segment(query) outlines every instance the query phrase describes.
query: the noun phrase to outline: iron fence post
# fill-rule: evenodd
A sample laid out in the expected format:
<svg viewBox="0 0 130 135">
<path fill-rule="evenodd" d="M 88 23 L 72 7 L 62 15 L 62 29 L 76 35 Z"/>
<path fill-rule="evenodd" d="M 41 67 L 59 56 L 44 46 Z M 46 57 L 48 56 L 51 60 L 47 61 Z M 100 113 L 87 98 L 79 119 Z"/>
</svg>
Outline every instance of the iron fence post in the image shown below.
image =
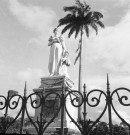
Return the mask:
<svg viewBox="0 0 130 135">
<path fill-rule="evenodd" d="M 24 94 L 23 98 L 22 107 L 22 112 L 21 121 L 20 134 L 24 133 L 23 132 L 23 128 L 24 120 L 26 105 L 26 99 L 27 101 L 26 93 L 27 89 L 26 88 L 26 81 L 25 83 Z"/>
<path fill-rule="evenodd" d="M 39 130 L 38 135 L 42 135 L 43 133 L 43 106 L 45 103 L 44 97 L 45 89 L 43 88 L 42 92 L 41 105 L 40 119 Z"/>
<path fill-rule="evenodd" d="M 62 93 L 61 98 L 62 96 L 61 101 L 61 135 L 64 135 L 64 112 L 65 102 L 65 98 L 64 91 L 65 93 L 65 89 L 64 85 L 62 89 Z"/>
<path fill-rule="evenodd" d="M 7 99 L 5 103 L 6 109 L 5 107 L 5 112 L 3 120 L 3 125 L 4 123 L 3 127 L 4 125 L 2 133 L 5 133 L 6 131 L 7 121 L 6 117 L 7 119 L 8 113 L 9 101 L 9 92 L 8 90 Z"/>
<path fill-rule="evenodd" d="M 83 87 L 84 89 L 84 93 L 83 91 L 84 99 L 84 112 L 83 113 L 84 119 L 86 122 L 86 114 L 87 116 L 86 107 L 86 85 L 85 83 Z"/>
<path fill-rule="evenodd" d="M 84 89 L 83 96 L 83 135 L 86 135 L 88 130 L 86 127 L 87 126 L 86 123 L 87 125 L 87 120 L 86 115 L 87 117 L 86 106 L 86 84 L 84 84 L 83 89 Z"/>
<path fill-rule="evenodd" d="M 5 102 L 6 106 L 6 107 L 4 116 L 5 120 L 8 114 L 9 101 L 9 91 L 8 91 L 6 103 Z"/>
<path fill-rule="evenodd" d="M 112 132 L 112 121 L 111 110 L 111 106 L 112 98 L 111 97 L 110 86 L 108 74 L 107 75 L 107 99 L 106 100 L 108 108 L 108 112 L 109 122 L 109 131 L 110 129 L 109 135 L 110 135 L 114 134 Z"/>
</svg>

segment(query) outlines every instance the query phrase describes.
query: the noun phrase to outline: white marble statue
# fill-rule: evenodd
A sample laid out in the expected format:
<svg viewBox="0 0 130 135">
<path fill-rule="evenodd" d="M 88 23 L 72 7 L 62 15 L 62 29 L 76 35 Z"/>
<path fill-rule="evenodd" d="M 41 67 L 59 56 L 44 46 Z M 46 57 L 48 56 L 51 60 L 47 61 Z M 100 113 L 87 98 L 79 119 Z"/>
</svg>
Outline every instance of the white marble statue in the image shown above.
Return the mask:
<svg viewBox="0 0 130 135">
<path fill-rule="evenodd" d="M 69 54 L 67 50 L 66 52 L 66 48 L 63 37 L 58 35 L 58 28 L 56 28 L 53 30 L 54 36 L 50 36 L 48 46 L 50 46 L 50 50 L 49 61 L 48 67 L 50 75 L 51 76 L 64 75 L 68 77 L 67 68 L 66 66 L 70 66 L 70 62 L 68 56 Z"/>
<path fill-rule="evenodd" d="M 67 70 L 67 66 L 70 66 L 69 54 L 68 51 L 65 51 L 63 54 L 62 58 L 61 58 L 60 62 L 59 66 L 60 64 L 59 68 L 60 66 L 59 70 L 59 74 L 62 75 L 66 75 L 64 76 L 69 77 Z"/>
</svg>

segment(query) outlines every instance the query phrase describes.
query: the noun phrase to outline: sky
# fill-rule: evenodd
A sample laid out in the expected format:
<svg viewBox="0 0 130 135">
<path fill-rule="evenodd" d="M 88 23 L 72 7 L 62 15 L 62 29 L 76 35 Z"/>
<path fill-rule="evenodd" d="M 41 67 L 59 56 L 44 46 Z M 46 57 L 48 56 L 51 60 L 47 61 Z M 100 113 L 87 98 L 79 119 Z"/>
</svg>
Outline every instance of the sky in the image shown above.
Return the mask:
<svg viewBox="0 0 130 135">
<path fill-rule="evenodd" d="M 53 30 L 58 24 L 59 19 L 65 16 L 63 9 L 64 6 L 69 6 L 74 4 L 75 0 L 8 0 L 0 0 L 0 90 L 0 94 L 6 95 L 8 90 L 16 90 L 23 95 L 25 81 L 27 81 L 27 92 L 28 94 L 32 92 L 34 88 L 38 88 L 40 85 L 40 78 L 45 77 L 49 75 L 48 68 L 49 50 L 48 43 L 48 39 L 52 34 Z M 88 92 L 89 91 L 96 88 L 106 91 L 106 83 L 107 73 L 109 74 L 110 84 L 110 90 L 112 91 L 117 88 L 121 87 L 125 87 L 130 88 L 130 52 L 130 8 L 130 0 L 109 0 L 85 0 L 87 4 L 91 5 L 91 10 L 97 11 L 101 12 L 104 16 L 102 20 L 105 26 L 105 29 L 100 29 L 99 27 L 98 35 L 96 35 L 94 30 L 90 30 L 90 36 L 88 39 L 84 34 L 83 41 L 83 68 L 83 76 L 82 74 L 83 83 L 86 83 Z M 75 89 L 77 89 L 78 77 L 78 61 L 76 65 L 73 64 L 77 54 L 75 52 L 78 46 L 79 37 L 75 40 L 74 35 L 70 39 L 65 32 L 64 37 L 67 49 L 70 54 L 71 65 L 68 69 L 68 71 L 70 78 L 75 84 Z M 123 116 L 129 117 L 127 112 L 121 111 L 119 106 L 117 106 Z M 60 27 L 60 32 L 62 29 Z"/>
</svg>

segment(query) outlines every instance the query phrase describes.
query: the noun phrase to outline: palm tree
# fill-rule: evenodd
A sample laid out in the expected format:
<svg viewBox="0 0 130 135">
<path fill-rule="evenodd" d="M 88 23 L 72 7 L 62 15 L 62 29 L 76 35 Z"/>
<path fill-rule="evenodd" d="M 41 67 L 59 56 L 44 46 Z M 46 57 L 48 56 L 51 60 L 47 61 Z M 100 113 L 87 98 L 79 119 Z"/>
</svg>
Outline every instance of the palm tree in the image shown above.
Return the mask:
<svg viewBox="0 0 130 135">
<path fill-rule="evenodd" d="M 80 34 L 79 46 L 77 50 L 78 54 L 75 60 L 75 64 L 78 59 L 79 59 L 79 74 L 78 89 L 81 93 L 82 91 L 82 58 L 82 49 L 83 47 L 82 40 L 84 32 L 85 31 L 87 37 L 89 37 L 89 27 L 93 28 L 96 32 L 97 35 L 98 33 L 98 26 L 101 26 L 99 27 L 104 28 L 104 24 L 99 20 L 104 17 L 103 16 L 100 12 L 95 11 L 91 11 L 91 10 L 90 6 L 85 3 L 87 2 L 83 2 L 83 3 L 78 0 L 76 0 L 74 6 L 65 7 L 63 8 L 65 12 L 70 12 L 67 15 L 59 20 L 59 24 L 58 27 L 64 25 L 65 25 L 61 33 L 64 34 L 68 29 L 69 31 L 68 37 L 70 38 L 73 33 L 75 33 L 75 39 Z"/>
</svg>

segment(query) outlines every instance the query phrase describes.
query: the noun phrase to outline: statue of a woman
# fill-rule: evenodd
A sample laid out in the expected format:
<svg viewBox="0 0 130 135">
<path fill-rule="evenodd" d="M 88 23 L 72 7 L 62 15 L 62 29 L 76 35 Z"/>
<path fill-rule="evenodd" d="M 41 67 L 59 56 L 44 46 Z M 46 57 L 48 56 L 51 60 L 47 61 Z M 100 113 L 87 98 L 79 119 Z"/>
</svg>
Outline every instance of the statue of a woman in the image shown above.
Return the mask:
<svg viewBox="0 0 130 135">
<path fill-rule="evenodd" d="M 66 52 L 66 49 L 63 37 L 62 36 L 58 36 L 58 29 L 56 28 L 53 30 L 54 36 L 50 36 L 49 41 L 48 47 L 49 45 L 50 47 L 49 63 L 48 65 L 50 76 L 63 75 L 62 71 L 61 70 L 61 65 L 62 67 L 61 61 L 65 52 Z"/>
</svg>

